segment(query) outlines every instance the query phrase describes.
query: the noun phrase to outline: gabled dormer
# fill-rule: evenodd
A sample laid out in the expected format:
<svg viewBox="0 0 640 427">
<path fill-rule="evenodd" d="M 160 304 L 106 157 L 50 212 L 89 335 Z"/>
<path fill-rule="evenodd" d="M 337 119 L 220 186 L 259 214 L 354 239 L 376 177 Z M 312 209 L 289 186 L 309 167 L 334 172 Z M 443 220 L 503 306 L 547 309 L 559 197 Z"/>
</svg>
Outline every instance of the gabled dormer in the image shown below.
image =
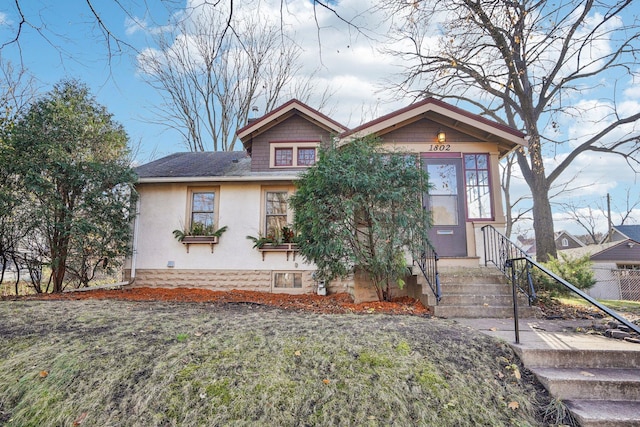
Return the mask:
<svg viewBox="0 0 640 427">
<path fill-rule="evenodd" d="M 252 159 L 252 172 L 269 172 L 293 170 L 301 170 L 315 163 L 317 156 L 317 149 L 322 144 L 328 144 L 333 137 L 349 129 L 316 110 L 297 100 L 293 99 L 280 107 L 261 117 L 250 121 L 247 125 L 238 130 L 237 134 Z"/>
</svg>

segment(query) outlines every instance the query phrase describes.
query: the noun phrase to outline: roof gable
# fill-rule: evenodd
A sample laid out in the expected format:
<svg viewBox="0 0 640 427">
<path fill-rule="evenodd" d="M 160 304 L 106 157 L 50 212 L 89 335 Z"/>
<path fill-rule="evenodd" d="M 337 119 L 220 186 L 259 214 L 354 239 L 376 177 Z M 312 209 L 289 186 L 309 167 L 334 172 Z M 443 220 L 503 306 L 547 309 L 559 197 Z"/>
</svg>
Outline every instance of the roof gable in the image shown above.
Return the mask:
<svg viewBox="0 0 640 427">
<path fill-rule="evenodd" d="M 635 241 L 640 242 L 640 225 L 620 225 L 618 226 L 613 226 L 613 230 L 614 229 L 627 238 Z"/>
<path fill-rule="evenodd" d="M 307 120 L 328 131 L 337 135 L 342 133 L 348 130 L 348 128 L 316 110 L 295 99 L 294 98 L 281 106 L 259 118 L 252 120 L 244 127 L 238 129 L 237 134 L 246 149 L 251 152 L 251 139 L 282 122 L 288 118 L 296 114 L 301 116 Z"/>
<path fill-rule="evenodd" d="M 640 259 L 640 243 L 631 239 L 628 239 L 623 241 L 612 242 L 612 245 L 601 251 L 591 256 L 591 261 L 601 261 L 624 262 L 632 262 L 637 263 Z"/>
<path fill-rule="evenodd" d="M 557 233 L 556 234 L 555 240 L 557 244 L 561 244 L 561 239 L 566 238 L 574 243 L 576 246 L 581 247 L 585 246 L 585 245 L 581 240 L 574 236 L 570 233 L 566 231 L 562 230 Z"/>
<path fill-rule="evenodd" d="M 449 128 L 455 129 L 480 140 L 497 143 L 501 157 L 518 146 L 527 146 L 528 144 L 525 138 L 525 134 L 512 128 L 466 111 L 454 106 L 433 98 L 428 98 L 424 100 L 371 121 L 346 132 L 341 135 L 342 144 L 347 143 L 350 139 L 374 134 L 380 136 L 421 119 L 426 118 Z"/>
</svg>

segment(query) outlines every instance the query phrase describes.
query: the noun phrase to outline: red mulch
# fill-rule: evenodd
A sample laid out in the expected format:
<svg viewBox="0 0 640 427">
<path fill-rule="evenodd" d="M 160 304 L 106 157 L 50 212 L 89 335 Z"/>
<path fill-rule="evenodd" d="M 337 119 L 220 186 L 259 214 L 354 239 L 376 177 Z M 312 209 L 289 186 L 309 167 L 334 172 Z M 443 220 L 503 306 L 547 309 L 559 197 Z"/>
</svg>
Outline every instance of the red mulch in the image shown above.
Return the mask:
<svg viewBox="0 0 640 427">
<path fill-rule="evenodd" d="M 287 310 L 301 310 L 318 313 L 371 313 L 404 314 L 426 316 L 432 313 L 418 300 L 407 297 L 396 298 L 391 302 L 371 302 L 355 304 L 350 296 L 344 293 L 321 296 L 313 294 L 292 295 L 240 290 L 224 291 L 215 291 L 202 289 L 182 288 L 159 288 L 137 287 L 118 290 L 95 290 L 57 294 L 39 295 L 24 297 L 29 299 L 52 300 L 110 299 L 132 301 L 151 301 L 229 303 L 248 303 L 274 307 Z"/>
</svg>

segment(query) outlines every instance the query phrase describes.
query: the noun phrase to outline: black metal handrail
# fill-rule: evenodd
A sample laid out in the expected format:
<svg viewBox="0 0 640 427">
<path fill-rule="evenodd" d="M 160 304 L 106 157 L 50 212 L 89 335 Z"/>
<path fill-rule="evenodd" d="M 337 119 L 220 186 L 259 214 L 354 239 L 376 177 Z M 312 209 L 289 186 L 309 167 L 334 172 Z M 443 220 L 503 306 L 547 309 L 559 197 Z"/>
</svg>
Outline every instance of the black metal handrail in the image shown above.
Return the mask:
<svg viewBox="0 0 640 427">
<path fill-rule="evenodd" d="M 485 266 L 492 262 L 508 279 L 512 280 L 514 269 L 516 273 L 516 284 L 519 290 L 527 296 L 530 306 L 536 298 L 536 293 L 531 272 L 531 264 L 524 260 L 530 258 L 520 247 L 489 224 L 481 228 L 484 239 L 484 252 Z"/>
<path fill-rule="evenodd" d="M 437 253 L 429 241 L 424 241 L 424 249 L 418 257 L 414 257 L 414 262 L 420 269 L 423 275 L 436 298 L 436 304 L 440 302 L 441 298 L 441 288 L 437 263 L 439 259 Z"/>
<path fill-rule="evenodd" d="M 536 268 L 608 315 L 640 335 L 640 327 L 610 308 L 599 302 L 584 292 L 535 261 L 506 237 L 497 231 L 494 227 L 488 225 L 482 228 L 485 244 L 485 266 L 490 262 L 511 279 L 513 292 L 514 320 L 516 343 L 519 343 L 518 311 L 517 290 L 523 291 L 522 281 L 526 278 L 530 292 L 525 292 L 529 297 L 530 304 L 535 294 L 535 290 L 531 276 L 531 266 Z M 496 257 L 495 248 L 500 248 Z M 528 272 L 523 275 L 523 271 Z"/>
</svg>

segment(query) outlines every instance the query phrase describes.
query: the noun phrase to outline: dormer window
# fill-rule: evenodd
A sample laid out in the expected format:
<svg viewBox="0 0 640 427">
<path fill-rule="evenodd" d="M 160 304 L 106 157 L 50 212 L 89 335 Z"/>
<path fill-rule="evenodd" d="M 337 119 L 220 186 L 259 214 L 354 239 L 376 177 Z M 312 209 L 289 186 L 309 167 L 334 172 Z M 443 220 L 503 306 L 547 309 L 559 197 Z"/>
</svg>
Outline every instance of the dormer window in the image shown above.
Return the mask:
<svg viewBox="0 0 640 427">
<path fill-rule="evenodd" d="M 298 148 L 298 152 L 297 159 L 298 166 L 310 166 L 316 163 L 316 148 Z"/>
<path fill-rule="evenodd" d="M 300 168 L 312 166 L 316 163 L 317 157 L 317 147 L 320 143 L 315 141 L 311 142 L 271 142 L 270 147 L 270 168 Z"/>
<path fill-rule="evenodd" d="M 281 167 L 284 166 L 293 166 L 293 148 L 275 148 L 275 166 Z"/>
</svg>

